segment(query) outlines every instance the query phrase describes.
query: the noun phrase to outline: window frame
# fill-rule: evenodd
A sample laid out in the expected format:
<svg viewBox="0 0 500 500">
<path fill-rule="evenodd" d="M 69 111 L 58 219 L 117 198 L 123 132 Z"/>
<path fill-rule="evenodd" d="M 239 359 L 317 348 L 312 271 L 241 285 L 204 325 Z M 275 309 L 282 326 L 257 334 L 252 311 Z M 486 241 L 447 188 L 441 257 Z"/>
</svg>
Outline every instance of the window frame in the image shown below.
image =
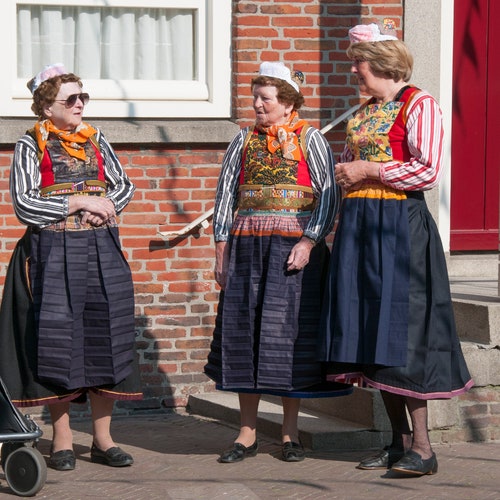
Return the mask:
<svg viewBox="0 0 500 500">
<path fill-rule="evenodd" d="M 32 5 L 128 7 L 177 8 L 194 9 L 197 28 L 195 38 L 197 61 L 197 77 L 194 81 L 108 80 L 83 79 L 84 88 L 92 97 L 85 111 L 86 117 L 128 118 L 158 118 L 162 117 L 181 118 L 230 118 L 231 46 L 231 0 L 141 0 L 140 4 L 135 0 L 6 0 L 4 22 L 0 35 L 0 42 L 4 48 L 4 68 L 3 77 L 0 81 L 0 103 L 1 115 L 5 117 L 20 117 L 33 116 L 31 109 L 32 96 L 26 86 L 27 80 L 17 78 L 17 5 Z"/>
</svg>

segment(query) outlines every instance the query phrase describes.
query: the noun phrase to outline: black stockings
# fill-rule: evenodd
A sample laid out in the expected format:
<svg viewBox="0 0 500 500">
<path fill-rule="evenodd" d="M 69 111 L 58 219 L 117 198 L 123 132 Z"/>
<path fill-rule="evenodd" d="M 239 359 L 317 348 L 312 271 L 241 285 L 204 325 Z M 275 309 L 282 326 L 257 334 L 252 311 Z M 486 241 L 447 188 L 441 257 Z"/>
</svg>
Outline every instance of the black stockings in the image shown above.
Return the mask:
<svg viewBox="0 0 500 500">
<path fill-rule="evenodd" d="M 423 459 L 430 458 L 432 452 L 428 432 L 428 424 L 427 401 L 419 399 L 398 395 L 384 391 L 381 391 L 382 398 L 391 424 L 392 432 L 392 440 L 391 447 L 399 449 L 409 450 L 410 448 L 421 455 Z M 408 411 L 411 421 L 411 428 L 410 430 L 406 409 Z"/>
</svg>

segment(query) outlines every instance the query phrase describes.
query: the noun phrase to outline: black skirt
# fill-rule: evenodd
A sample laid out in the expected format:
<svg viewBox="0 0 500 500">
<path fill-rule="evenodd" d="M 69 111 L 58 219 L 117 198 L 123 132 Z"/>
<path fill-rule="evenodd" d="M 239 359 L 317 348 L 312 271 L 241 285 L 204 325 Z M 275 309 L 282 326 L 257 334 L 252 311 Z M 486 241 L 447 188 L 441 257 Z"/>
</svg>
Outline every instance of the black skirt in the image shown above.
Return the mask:
<svg viewBox="0 0 500 500">
<path fill-rule="evenodd" d="M 388 392 L 420 399 L 447 399 L 465 392 L 472 387 L 473 383 L 466 365 L 456 331 L 445 258 L 438 230 L 427 207 L 423 194 L 415 193 L 408 197 L 407 203 L 409 246 L 408 307 L 407 336 L 404 364 L 383 364 L 356 362 L 338 355 L 334 357 L 325 354 L 325 345 L 333 345 L 339 332 L 330 326 L 322 331 L 322 359 L 330 362 L 328 368 L 331 379 L 346 381 L 361 380 L 368 385 Z M 332 251 L 332 254 L 331 273 L 327 289 L 342 289 L 344 285 L 338 278 L 350 275 L 346 266 L 357 265 L 356 259 Z M 332 293 L 326 293 L 322 325 L 332 324 L 325 320 L 335 314 L 337 301 L 331 301 Z M 351 351 L 363 352 L 363 343 L 368 344 L 372 341 L 362 336 L 373 332 L 371 324 L 369 329 L 360 331 L 356 338 L 359 344 L 352 347 Z M 354 230 L 355 222 L 343 220 L 346 230 Z M 349 340 L 349 332 L 343 331 L 342 336 Z M 391 331 L 383 331 L 381 335 L 391 335 Z M 343 273 L 334 272 L 343 266 Z M 340 234 L 334 245 L 340 244 Z M 368 237 L 366 232 L 360 239 Z"/>
<path fill-rule="evenodd" d="M 127 318 L 127 340 L 119 343 L 121 352 L 126 345 L 126 367 L 110 376 L 114 362 L 105 367 L 102 359 L 110 359 L 113 341 L 104 339 L 105 329 L 103 325 L 110 324 L 102 307 L 89 307 L 81 304 L 89 297 L 99 297 L 94 304 L 100 304 L 103 292 L 95 293 L 101 286 L 94 276 L 86 275 L 86 282 L 68 276 L 71 272 L 52 273 L 58 280 L 50 284 L 53 290 L 42 287 L 42 281 L 35 276 L 48 254 L 40 251 L 39 236 L 28 229 L 24 236 L 17 244 L 8 267 L 0 313 L 0 375 L 7 387 L 14 403 L 19 406 L 33 406 L 64 401 L 83 401 L 89 389 L 111 399 L 142 399 L 142 393 L 138 365 L 133 336 L 133 319 L 130 315 L 130 305 L 133 311 L 133 289 L 130 285 L 122 289 L 127 291 L 117 303 L 118 310 L 127 311 L 125 315 L 121 313 L 115 315 L 114 322 L 117 317 Z M 57 304 L 71 281 L 81 290 L 89 288 L 88 294 L 64 308 L 66 317 L 57 322 L 55 316 L 51 317 L 44 334 L 48 340 L 52 334 L 55 338 L 54 350 L 48 349 L 48 356 L 53 356 L 55 377 L 51 378 L 50 367 L 40 376 L 40 360 L 48 359 L 39 353 L 39 311 L 44 309 L 42 302 L 46 299 L 48 304 Z M 91 355 L 91 363 L 100 365 L 95 370 L 79 362 L 75 363 L 76 371 L 72 374 L 71 363 L 56 354 L 69 342 L 73 342 L 71 350 L 66 349 L 76 360 L 86 349 Z M 108 229 L 101 229 L 100 234 L 108 233 L 112 241 L 106 245 L 114 259 L 125 261 L 116 242 L 117 234 L 112 235 Z M 58 331 L 65 331 L 59 325 L 68 326 L 68 321 L 78 326 L 75 343 L 70 336 L 58 336 Z M 96 326 L 96 317 L 101 326 L 99 330 L 101 338 L 87 340 L 86 331 Z M 73 255 L 77 262 L 87 261 L 87 250 L 80 246 L 80 252 Z M 80 310 L 75 321 L 69 319 L 68 310 L 72 307 L 77 310 L 76 304 L 80 304 Z M 43 231 L 50 239 L 63 237 L 64 232 Z M 66 260 L 66 269 L 74 269 L 71 260 Z M 100 355 L 93 355 L 98 351 L 104 352 L 104 358 Z M 116 292 L 124 286 L 117 283 Z M 63 262 L 58 256 L 54 262 Z M 30 274 L 35 277 L 35 282 L 29 278 Z M 102 280 L 109 281 L 109 275 Z M 91 259 L 96 262 L 95 254 Z M 53 271 L 54 267 L 46 266 Z"/>
</svg>

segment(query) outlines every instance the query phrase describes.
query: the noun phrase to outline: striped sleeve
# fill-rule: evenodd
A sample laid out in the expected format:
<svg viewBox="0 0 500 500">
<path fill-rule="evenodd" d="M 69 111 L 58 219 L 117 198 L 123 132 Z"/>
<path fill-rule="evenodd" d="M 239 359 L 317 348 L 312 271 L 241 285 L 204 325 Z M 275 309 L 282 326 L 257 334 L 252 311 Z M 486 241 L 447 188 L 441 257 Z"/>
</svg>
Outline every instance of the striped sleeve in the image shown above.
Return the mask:
<svg viewBox="0 0 500 500">
<path fill-rule="evenodd" d="M 214 208 L 213 223 L 214 238 L 216 242 L 228 240 L 238 201 L 238 195 L 239 177 L 241 169 L 243 146 L 245 137 L 249 129 L 248 127 L 241 130 L 232 141 L 228 147 L 224 155 L 220 174 L 218 179 L 215 204 Z"/>
<path fill-rule="evenodd" d="M 19 220 L 26 225 L 43 227 L 52 224 L 65 218 L 69 215 L 69 209 L 68 196 L 60 196 L 42 197 L 40 192 L 41 176 L 37 151 L 37 146 L 34 139 L 30 135 L 26 134 L 16 143 L 10 173 L 10 192 L 15 213 Z M 121 212 L 133 196 L 135 188 L 125 173 L 114 151 L 102 134 L 99 130 L 97 137 L 103 158 L 105 177 L 109 187 L 106 195 L 114 202 L 117 213 Z"/>
<path fill-rule="evenodd" d="M 444 136 L 441 111 L 435 99 L 426 92 L 419 92 L 409 106 L 406 126 L 409 150 L 411 157 L 409 161 L 404 163 L 398 162 L 388 162 L 380 165 L 380 178 L 383 183 L 402 190 L 430 190 L 438 184 L 442 173 L 443 141 Z"/>
<path fill-rule="evenodd" d="M 126 174 L 115 152 L 100 130 L 97 131 L 97 139 L 99 143 L 101 155 L 103 156 L 105 177 L 108 185 L 106 197 L 112 200 L 115 206 L 116 213 L 119 214 L 132 199 L 135 189 L 134 185 Z"/>
<path fill-rule="evenodd" d="M 339 158 L 339 162 L 341 163 L 345 163 L 354 161 L 354 157 L 350 149 L 346 144 L 344 147 L 344 149 Z"/>
<path fill-rule="evenodd" d="M 341 196 L 341 192 L 334 179 L 334 170 L 335 162 L 331 148 L 329 144 L 322 134 L 316 129 L 311 127 L 306 133 L 306 145 L 308 156 L 308 164 L 311 177 L 313 191 L 317 201 L 316 205 L 308 225 L 304 232 L 304 235 L 318 242 L 325 238 L 333 228 L 334 222 L 340 206 Z"/>
<path fill-rule="evenodd" d="M 340 205 L 340 192 L 334 181 L 334 158 L 328 142 L 318 130 L 311 128 L 306 132 L 306 146 L 308 153 L 308 162 L 314 194 L 318 201 L 304 235 L 318 242 L 329 234 L 334 224 L 334 220 Z M 225 153 L 218 181 L 213 221 L 215 241 L 228 241 L 231 227 L 238 200 L 238 190 L 242 159 L 243 143 L 249 129 L 245 128 L 241 130 L 231 143 Z"/>
<path fill-rule="evenodd" d="M 25 135 L 16 143 L 10 173 L 10 193 L 15 213 L 18 218 L 23 224 L 43 227 L 65 218 L 68 214 L 68 204 L 67 197 L 58 196 L 43 198 L 40 193 L 41 178 L 36 143 L 30 135 Z"/>
</svg>

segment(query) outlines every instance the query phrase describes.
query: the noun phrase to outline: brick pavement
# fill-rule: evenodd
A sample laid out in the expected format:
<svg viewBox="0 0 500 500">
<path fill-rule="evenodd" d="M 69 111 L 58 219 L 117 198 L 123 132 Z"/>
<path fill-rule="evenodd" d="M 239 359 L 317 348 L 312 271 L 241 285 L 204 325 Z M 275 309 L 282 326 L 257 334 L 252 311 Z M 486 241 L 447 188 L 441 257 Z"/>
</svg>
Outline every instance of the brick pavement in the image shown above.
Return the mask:
<svg viewBox="0 0 500 500">
<path fill-rule="evenodd" d="M 236 428 L 227 424 L 184 414 L 166 414 L 157 416 L 140 415 L 115 419 L 112 425 L 115 442 L 134 455 L 135 463 L 132 467 L 117 469 L 91 463 L 89 458 L 91 439 L 89 420 L 73 422 L 77 463 L 76 471 L 60 472 L 49 469 L 46 484 L 36 498 L 64 500 L 93 499 L 160 499 L 165 500 L 204 499 L 347 499 L 351 500 L 393 498 L 415 499 L 424 497 L 429 499 L 480 500 L 500 498 L 500 443 L 464 443 L 435 446 L 440 469 L 436 475 L 413 478 L 393 477 L 384 471 L 360 471 L 354 467 L 366 452 L 309 451 L 305 461 L 291 464 L 281 461 L 279 440 L 259 435 L 260 449 L 258 455 L 236 464 L 219 464 L 216 460 L 220 451 L 231 445 L 236 433 Z M 48 454 L 51 434 L 49 426 L 41 424 L 44 434 L 38 447 L 44 456 Z M 15 498 L 6 483 L 2 472 L 0 476 L 0 498 Z"/>
</svg>

